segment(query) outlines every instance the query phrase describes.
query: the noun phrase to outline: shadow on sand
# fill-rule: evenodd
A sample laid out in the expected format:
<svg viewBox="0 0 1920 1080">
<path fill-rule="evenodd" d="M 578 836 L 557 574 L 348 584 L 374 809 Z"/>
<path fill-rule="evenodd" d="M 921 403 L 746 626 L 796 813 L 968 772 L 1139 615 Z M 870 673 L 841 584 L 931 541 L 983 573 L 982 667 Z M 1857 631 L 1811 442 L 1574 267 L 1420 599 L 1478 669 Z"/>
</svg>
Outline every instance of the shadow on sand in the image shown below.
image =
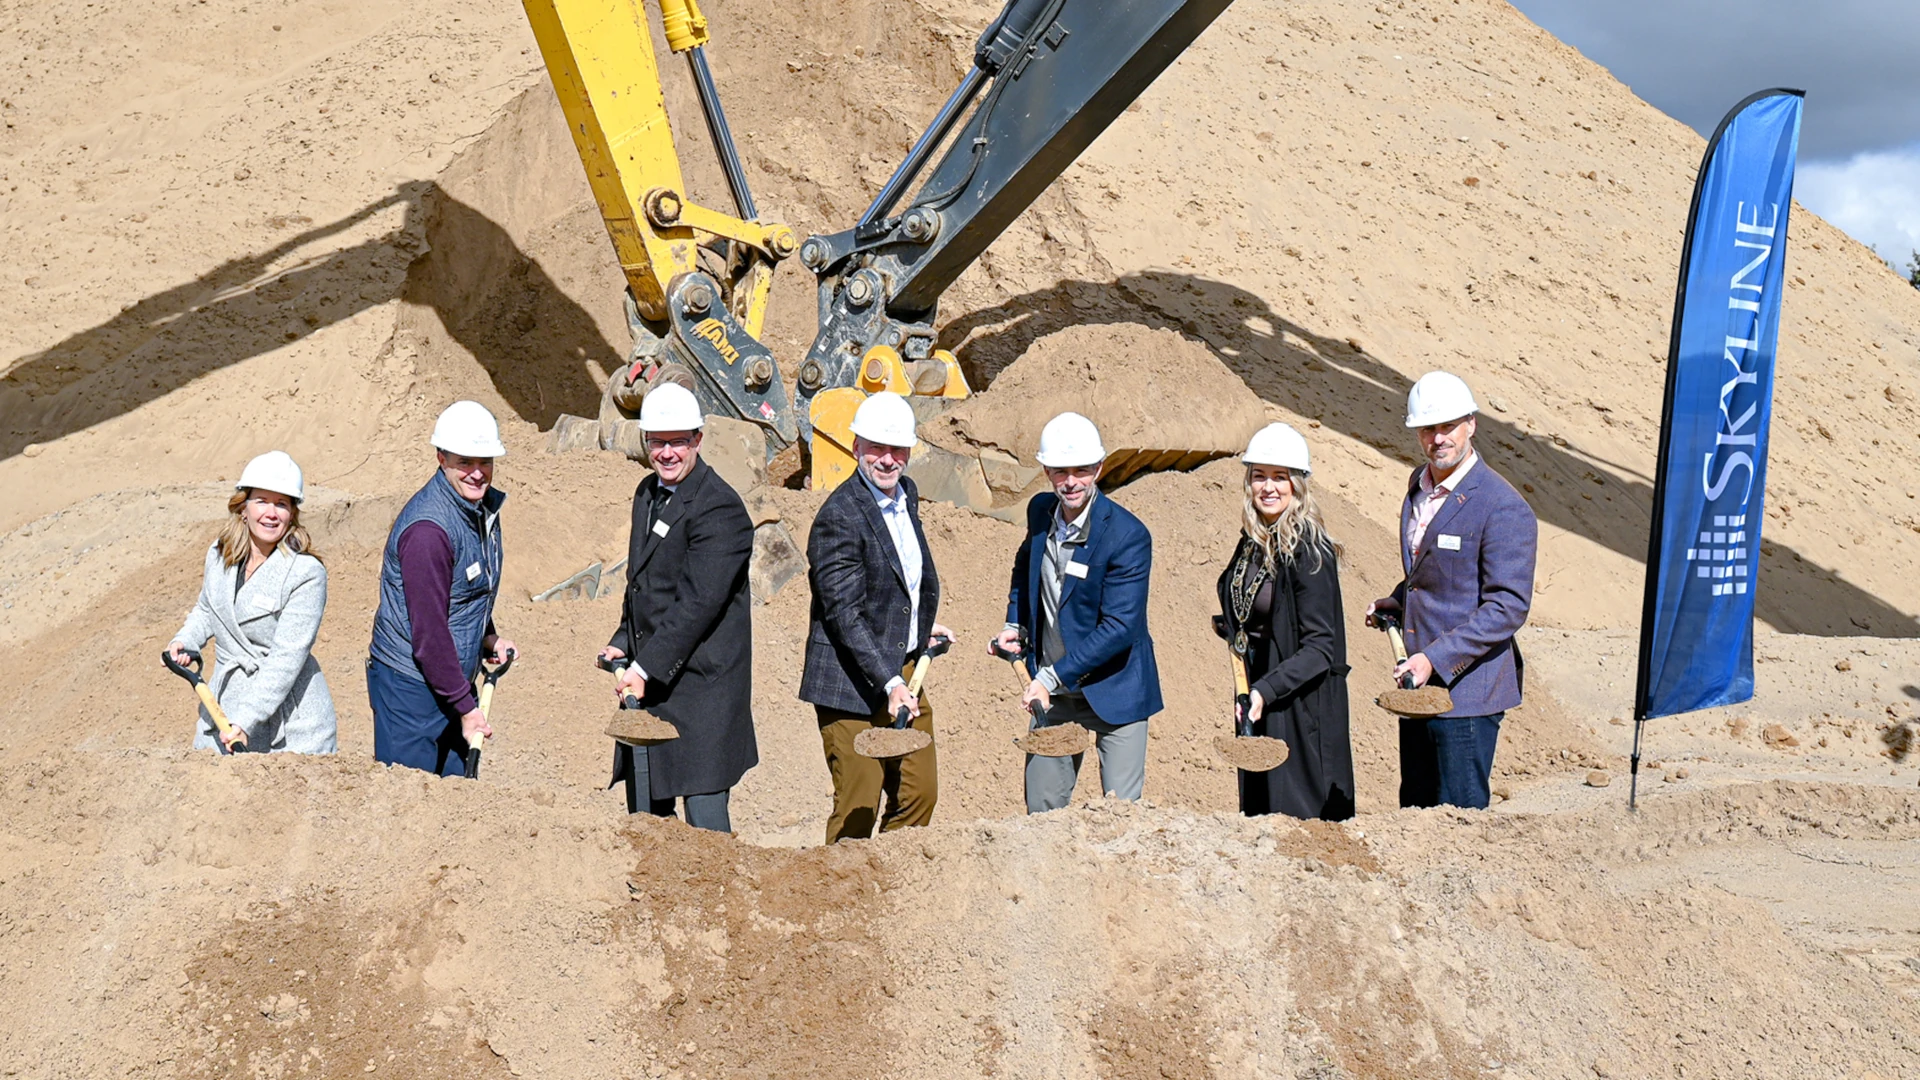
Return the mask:
<svg viewBox="0 0 1920 1080">
<path fill-rule="evenodd" d="M 1274 311 L 1263 298 L 1224 282 L 1172 272 L 1144 272 L 1109 282 L 1067 281 L 955 319 L 942 329 L 941 345 L 957 352 L 973 385 L 982 386 L 1041 337 L 1075 324 L 1128 323 L 1172 329 L 1204 344 L 1263 399 L 1298 413 L 1413 466 L 1416 447 L 1403 422 L 1409 380 L 1352 342 L 1319 335 Z M 1644 563 L 1651 515 L 1652 481 L 1634 468 L 1597 458 L 1558 438 L 1529 433 L 1492 411 L 1481 415 L 1476 443 L 1491 464 L 1523 490 L 1540 519 Z M 1920 637 L 1920 622 L 1775 540 L 1764 545 L 1757 608 L 1759 616 L 1784 632 L 1835 636 Z"/>
<path fill-rule="evenodd" d="M 588 375 L 588 362 L 610 371 L 624 355 L 605 340 L 595 323 L 500 226 L 430 182 L 411 183 L 348 216 L 298 232 L 281 243 L 132 304 L 115 317 L 18 361 L 0 381 L 0 460 L 17 454 L 29 443 L 52 441 L 140 407 L 216 370 L 259 356 L 396 298 L 434 310 L 448 333 L 475 356 L 518 416 L 546 429 L 562 411 L 595 415 L 603 389 Z M 399 226 L 353 245 L 282 265 L 301 250 L 351 230 L 395 207 L 404 208 Z M 416 259 L 414 236 L 424 236 L 428 249 Z"/>
</svg>

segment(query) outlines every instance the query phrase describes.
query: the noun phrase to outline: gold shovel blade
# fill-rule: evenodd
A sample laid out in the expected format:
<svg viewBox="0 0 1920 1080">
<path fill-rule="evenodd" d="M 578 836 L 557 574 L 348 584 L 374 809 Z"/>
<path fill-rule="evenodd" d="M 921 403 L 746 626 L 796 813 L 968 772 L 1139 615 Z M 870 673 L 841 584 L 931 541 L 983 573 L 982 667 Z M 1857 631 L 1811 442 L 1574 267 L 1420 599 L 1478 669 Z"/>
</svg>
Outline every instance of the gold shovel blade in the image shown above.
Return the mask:
<svg viewBox="0 0 1920 1080">
<path fill-rule="evenodd" d="M 912 728 L 897 728 L 876 726 L 860 732 L 855 736 L 854 747 L 857 753 L 875 759 L 888 759 L 902 757 L 930 746 L 933 736 L 927 732 Z"/>
<path fill-rule="evenodd" d="M 1423 718 L 1439 716 L 1452 710 L 1453 706 L 1449 691 L 1443 686 L 1430 685 L 1412 689 L 1394 688 L 1382 692 L 1376 700 L 1377 705 L 1391 713 L 1408 718 Z"/>
<path fill-rule="evenodd" d="M 1238 769 L 1250 772 L 1261 773 L 1277 768 L 1290 757 L 1290 748 L 1284 740 L 1259 736 L 1228 737 L 1223 735 L 1215 737 L 1213 745 L 1217 754 L 1229 764 Z"/>
</svg>

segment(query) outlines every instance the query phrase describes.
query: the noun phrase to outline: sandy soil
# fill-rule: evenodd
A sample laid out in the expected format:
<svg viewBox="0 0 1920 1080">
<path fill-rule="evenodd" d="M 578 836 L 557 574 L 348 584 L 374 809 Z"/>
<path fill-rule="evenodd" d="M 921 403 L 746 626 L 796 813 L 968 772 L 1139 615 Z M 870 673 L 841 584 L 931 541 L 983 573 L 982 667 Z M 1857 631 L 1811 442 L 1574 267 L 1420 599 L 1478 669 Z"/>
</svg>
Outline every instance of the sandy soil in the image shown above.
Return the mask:
<svg viewBox="0 0 1920 1080">
<path fill-rule="evenodd" d="M 755 715 L 764 760 L 735 793 L 738 841 L 626 818 L 605 783 L 613 702 L 590 659 L 618 618 L 613 599 L 533 604 L 527 597 L 592 561 L 620 557 L 637 467 L 610 453 L 544 454 L 545 430 L 561 412 L 589 415 L 626 344 L 616 268 L 517 4 L 131 0 L 121 5 L 0 7 L 0 223 L 9 257 L 0 292 L 0 646 L 10 661 L 0 738 L 0 1071 L 22 1076 L 931 1076 L 1204 1077 L 1918 1076 L 1920 830 L 1920 467 L 1911 453 L 1920 297 L 1836 229 L 1796 211 L 1776 410 L 1754 703 L 1652 725 L 1635 816 L 1624 811 L 1635 632 L 1672 268 L 1701 141 L 1496 0 L 1240 2 L 949 293 L 944 337 L 982 388 L 971 422 L 1019 454 L 1051 371 L 1065 366 L 1096 408 L 1103 384 L 1191 390 L 1168 423 L 1292 421 L 1308 434 L 1353 616 L 1399 576 L 1391 526 L 1415 447 L 1398 422 L 1410 379 L 1441 364 L 1470 378 L 1486 404 L 1481 448 L 1529 496 L 1544 526 L 1526 705 L 1506 722 L 1491 812 L 1397 812 L 1394 721 L 1367 704 L 1386 685 L 1387 643 L 1350 623 L 1360 818 L 1342 827 L 1235 819 L 1234 776 L 1211 749 L 1228 724 L 1229 671 L 1206 617 L 1236 527 L 1237 465 L 1142 477 L 1115 492 L 1156 534 L 1151 611 L 1169 709 L 1153 721 L 1146 804 L 1104 804 L 1090 763 L 1075 808 L 1032 820 L 1020 813 L 1016 681 L 983 647 L 1000 620 L 1016 527 L 942 505 L 925 513 L 961 647 L 931 670 L 944 777 L 935 828 L 823 850 L 829 788 L 809 710 L 794 699 L 808 596 L 798 583 L 756 611 Z M 434 412 L 456 395 L 483 399 L 505 420 L 508 565 L 500 621 L 526 652 L 501 688 L 483 782 L 444 782 L 374 767 L 362 675 L 379 547 L 394 512 L 431 466 L 421 444 Z M 807 233 L 852 221 L 957 77 L 994 5 L 966 0 L 714 2 L 714 64 L 762 206 Z M 230 482 L 249 455 L 280 446 L 307 466 L 307 516 L 333 574 L 318 654 L 341 708 L 341 754 L 333 760 L 221 760 L 189 752 L 192 697 L 153 661 L 187 609 Z M 782 268 L 766 336 L 790 368 L 814 332 L 808 275 Z M 668 85 L 696 195 L 724 198 L 675 62 Z M 780 516 L 802 536 L 818 498 L 776 490 Z"/>
</svg>

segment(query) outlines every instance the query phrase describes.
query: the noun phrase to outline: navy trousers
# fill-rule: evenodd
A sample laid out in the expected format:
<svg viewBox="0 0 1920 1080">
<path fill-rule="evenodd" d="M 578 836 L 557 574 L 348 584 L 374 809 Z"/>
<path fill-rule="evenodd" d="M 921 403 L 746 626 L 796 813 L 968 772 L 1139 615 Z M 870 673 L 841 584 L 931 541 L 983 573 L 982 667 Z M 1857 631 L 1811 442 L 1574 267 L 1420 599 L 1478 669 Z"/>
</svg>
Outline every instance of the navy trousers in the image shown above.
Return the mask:
<svg viewBox="0 0 1920 1080">
<path fill-rule="evenodd" d="M 405 676 L 376 660 L 369 659 L 367 666 L 368 695 L 374 718 L 374 756 L 378 762 L 415 768 L 445 776 L 464 776 L 466 746 L 458 713 L 439 702 L 425 682 Z"/>
<path fill-rule="evenodd" d="M 629 815 L 645 812 L 660 817 L 675 816 L 675 798 L 653 799 L 650 795 L 650 779 L 647 747 L 617 744 L 620 752 L 628 754 L 631 760 L 631 772 L 626 782 L 626 801 Z M 685 796 L 685 822 L 692 827 L 731 833 L 729 806 L 731 793 L 729 789 L 714 793 Z M 648 797 L 642 799 L 641 792 L 649 792 Z"/>
<path fill-rule="evenodd" d="M 1490 777 L 1501 722 L 1505 712 L 1486 716 L 1465 717 L 1407 718 L 1400 719 L 1400 748 L 1401 780 L 1399 800 L 1401 807 L 1430 807 L 1440 805 L 1485 809 L 1490 803 Z"/>
</svg>

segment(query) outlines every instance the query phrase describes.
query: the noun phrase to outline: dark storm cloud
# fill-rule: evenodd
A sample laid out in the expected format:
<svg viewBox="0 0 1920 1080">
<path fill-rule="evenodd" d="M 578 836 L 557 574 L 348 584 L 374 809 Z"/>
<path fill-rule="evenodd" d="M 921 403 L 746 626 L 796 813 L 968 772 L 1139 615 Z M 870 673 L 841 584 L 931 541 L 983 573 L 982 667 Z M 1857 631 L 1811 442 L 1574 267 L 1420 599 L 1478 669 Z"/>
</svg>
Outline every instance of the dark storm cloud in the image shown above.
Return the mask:
<svg viewBox="0 0 1920 1080">
<path fill-rule="evenodd" d="M 1735 103 L 1752 91 L 1779 86 L 1797 87 L 1808 93 L 1801 143 L 1802 159 L 1848 156 L 1861 151 L 1910 144 L 1920 139 L 1920 0 L 1562 0 L 1512 0 L 1524 14 L 1613 73 L 1644 99 L 1706 135 Z"/>
</svg>

